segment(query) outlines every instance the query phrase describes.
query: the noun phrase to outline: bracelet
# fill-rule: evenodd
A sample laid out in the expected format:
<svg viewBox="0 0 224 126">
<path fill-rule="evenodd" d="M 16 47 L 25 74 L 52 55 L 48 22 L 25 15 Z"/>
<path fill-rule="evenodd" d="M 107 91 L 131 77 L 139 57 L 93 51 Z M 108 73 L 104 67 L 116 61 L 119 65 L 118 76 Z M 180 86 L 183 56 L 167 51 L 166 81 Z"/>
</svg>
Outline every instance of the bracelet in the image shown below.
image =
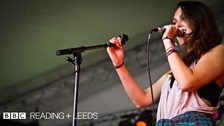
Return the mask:
<svg viewBox="0 0 224 126">
<path fill-rule="evenodd" d="M 123 61 L 120 65 L 116 66 L 115 67 L 114 65 L 115 69 L 117 69 L 123 66 L 124 64 L 124 63 Z"/>
<path fill-rule="evenodd" d="M 176 47 L 172 46 L 170 47 L 167 49 L 166 48 L 166 52 L 167 52 L 171 49 Z"/>
<path fill-rule="evenodd" d="M 167 52 L 166 50 L 166 55 L 167 57 L 174 52 L 178 52 L 178 51 L 175 47 L 171 47 Z"/>
<path fill-rule="evenodd" d="M 169 37 L 165 36 L 167 37 L 162 38 L 162 40 L 169 39 L 173 44 L 173 39 Z"/>
</svg>

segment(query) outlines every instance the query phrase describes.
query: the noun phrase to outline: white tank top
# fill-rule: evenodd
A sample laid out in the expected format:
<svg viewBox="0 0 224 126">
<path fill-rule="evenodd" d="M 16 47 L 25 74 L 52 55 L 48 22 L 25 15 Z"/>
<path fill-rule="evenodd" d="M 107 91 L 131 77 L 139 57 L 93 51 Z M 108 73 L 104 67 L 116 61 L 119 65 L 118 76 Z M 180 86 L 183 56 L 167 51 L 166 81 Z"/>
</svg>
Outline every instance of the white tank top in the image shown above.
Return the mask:
<svg viewBox="0 0 224 126">
<path fill-rule="evenodd" d="M 170 76 L 172 75 L 168 75 L 167 78 L 164 83 L 161 90 L 162 90 L 161 93 L 159 104 L 157 112 L 157 121 L 159 121 L 161 119 L 170 119 L 176 116 L 184 113 L 188 111 L 197 111 L 210 114 L 215 114 L 218 110 L 220 102 L 216 107 L 214 107 L 208 106 L 198 95 L 197 90 L 188 92 L 181 90 L 178 86 L 178 84 L 176 80 L 174 82 L 172 88 L 170 88 L 170 80 L 171 82 Z"/>
</svg>

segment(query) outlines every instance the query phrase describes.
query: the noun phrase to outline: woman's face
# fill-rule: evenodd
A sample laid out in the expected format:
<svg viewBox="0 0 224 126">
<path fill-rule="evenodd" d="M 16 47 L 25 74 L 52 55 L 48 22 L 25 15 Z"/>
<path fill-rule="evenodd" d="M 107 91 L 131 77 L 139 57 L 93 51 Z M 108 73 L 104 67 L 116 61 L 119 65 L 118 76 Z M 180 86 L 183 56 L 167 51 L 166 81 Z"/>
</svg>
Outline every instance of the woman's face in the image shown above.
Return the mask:
<svg viewBox="0 0 224 126">
<path fill-rule="evenodd" d="M 184 36 L 180 37 L 177 37 L 177 39 L 180 45 L 183 45 L 184 44 L 186 39 L 189 35 L 190 34 L 192 33 L 192 29 L 190 27 L 183 14 L 182 15 L 182 11 L 180 7 L 176 10 L 176 11 L 173 18 L 173 24 L 178 28 L 181 30 L 182 30 L 186 31 Z"/>
</svg>

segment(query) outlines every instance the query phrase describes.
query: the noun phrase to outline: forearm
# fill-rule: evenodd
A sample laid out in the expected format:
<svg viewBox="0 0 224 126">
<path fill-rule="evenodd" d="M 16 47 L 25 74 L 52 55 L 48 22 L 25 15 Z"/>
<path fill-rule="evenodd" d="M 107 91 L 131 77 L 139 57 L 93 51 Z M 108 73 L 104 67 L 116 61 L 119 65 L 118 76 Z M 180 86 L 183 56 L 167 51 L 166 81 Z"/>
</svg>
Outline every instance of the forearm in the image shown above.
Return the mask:
<svg viewBox="0 0 224 126">
<path fill-rule="evenodd" d="M 124 64 L 123 66 L 118 69 L 116 69 L 117 72 L 119 77 L 126 92 L 131 100 L 136 106 L 136 107 L 140 107 L 144 106 L 149 105 L 150 101 L 149 102 L 150 98 L 150 97 L 148 98 L 145 93 L 133 78 L 125 66 Z"/>
<path fill-rule="evenodd" d="M 192 85 L 190 84 L 193 77 L 193 73 L 191 69 L 185 64 L 179 54 L 180 53 L 175 52 L 173 53 L 167 57 L 168 59 L 168 63 L 169 61 L 170 68 L 175 78 L 179 84 L 180 88 L 182 88 L 184 90 L 188 90 L 189 88 L 192 89 Z M 174 47 L 173 43 L 168 39 L 164 39 L 166 40 L 163 40 L 165 48 L 165 50 L 169 49 L 170 47 Z"/>
</svg>

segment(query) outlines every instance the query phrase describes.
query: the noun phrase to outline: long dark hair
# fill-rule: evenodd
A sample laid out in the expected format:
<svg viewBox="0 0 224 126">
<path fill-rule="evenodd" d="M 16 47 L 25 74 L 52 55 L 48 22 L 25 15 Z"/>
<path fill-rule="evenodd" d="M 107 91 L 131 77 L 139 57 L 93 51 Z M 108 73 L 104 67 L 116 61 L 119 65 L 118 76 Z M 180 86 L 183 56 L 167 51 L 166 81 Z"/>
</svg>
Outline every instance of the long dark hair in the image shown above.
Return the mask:
<svg viewBox="0 0 224 126">
<path fill-rule="evenodd" d="M 220 32 L 219 32 L 214 20 L 215 19 L 213 14 L 210 8 L 203 4 L 199 2 L 193 1 L 181 1 L 177 6 L 177 8 L 181 8 L 183 17 L 188 23 L 193 32 L 192 33 L 186 40 L 185 44 L 183 46 L 184 53 L 183 58 L 184 63 L 189 66 L 194 62 L 197 62 L 203 54 L 204 54 L 214 47 L 221 43 L 222 39 L 222 36 Z"/>
</svg>

